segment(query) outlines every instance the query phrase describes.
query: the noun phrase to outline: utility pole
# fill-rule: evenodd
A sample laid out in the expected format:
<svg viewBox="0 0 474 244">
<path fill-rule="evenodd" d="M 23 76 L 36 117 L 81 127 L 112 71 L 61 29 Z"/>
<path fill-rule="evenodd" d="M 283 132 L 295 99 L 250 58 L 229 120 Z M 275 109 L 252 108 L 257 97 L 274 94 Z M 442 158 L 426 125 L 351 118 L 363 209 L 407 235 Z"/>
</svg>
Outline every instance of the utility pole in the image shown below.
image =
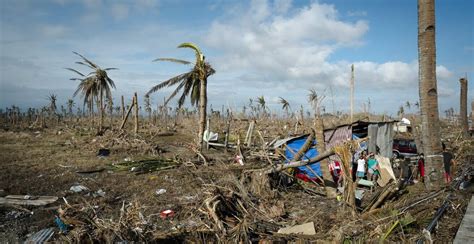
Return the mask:
<svg viewBox="0 0 474 244">
<path fill-rule="evenodd" d="M 353 121 L 353 115 L 354 97 L 354 66 L 352 63 L 351 68 L 351 72 L 350 89 L 351 89 L 350 92 L 350 123 L 354 122 Z"/>
</svg>

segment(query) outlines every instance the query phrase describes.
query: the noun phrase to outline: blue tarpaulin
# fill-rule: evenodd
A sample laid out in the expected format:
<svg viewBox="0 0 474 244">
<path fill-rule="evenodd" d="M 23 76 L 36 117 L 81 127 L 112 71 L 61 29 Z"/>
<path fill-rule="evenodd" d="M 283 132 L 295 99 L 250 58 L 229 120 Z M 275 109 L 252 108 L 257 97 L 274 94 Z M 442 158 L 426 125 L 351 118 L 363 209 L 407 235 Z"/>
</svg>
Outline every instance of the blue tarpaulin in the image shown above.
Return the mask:
<svg viewBox="0 0 474 244">
<path fill-rule="evenodd" d="M 299 137 L 291 140 L 286 143 L 287 148 L 286 146 L 285 154 L 286 158 L 290 161 L 292 161 L 294 154 L 296 154 L 304 144 L 306 140 L 309 135 Z M 315 141 L 314 139 L 312 147 L 307 151 L 301 159 L 302 160 L 310 159 L 318 155 L 318 152 L 315 147 L 316 143 L 316 139 Z M 297 168 L 309 177 L 312 178 L 316 178 L 316 175 L 310 170 L 305 166 L 301 166 Z M 318 176 L 322 176 L 322 173 L 320 167 L 320 163 L 313 163 L 315 164 L 308 165 Z"/>
</svg>

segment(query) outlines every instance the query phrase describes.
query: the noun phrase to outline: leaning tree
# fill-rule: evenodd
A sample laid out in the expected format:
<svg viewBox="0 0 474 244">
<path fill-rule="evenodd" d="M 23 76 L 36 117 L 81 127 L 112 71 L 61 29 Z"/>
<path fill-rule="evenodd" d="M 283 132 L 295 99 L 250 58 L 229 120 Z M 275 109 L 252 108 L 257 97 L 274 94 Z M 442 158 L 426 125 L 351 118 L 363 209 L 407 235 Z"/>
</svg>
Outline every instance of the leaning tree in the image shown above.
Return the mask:
<svg viewBox="0 0 474 244">
<path fill-rule="evenodd" d="M 178 48 L 189 48 L 194 50 L 196 58 L 193 68 L 188 72 L 178 75 L 160 83 L 149 90 L 146 95 L 148 96 L 153 93 L 165 87 L 170 87 L 177 84 L 176 88 L 165 102 L 164 106 L 183 89 L 183 91 L 178 101 L 178 107 L 180 108 L 184 103 L 187 96 L 190 95 L 191 104 L 194 106 L 199 107 L 199 122 L 198 141 L 200 150 L 202 150 L 204 133 L 207 114 L 207 78 L 216 72 L 206 60 L 205 62 L 205 58 L 198 46 L 192 43 L 183 43 L 178 46 Z M 192 63 L 188 61 L 174 58 L 159 58 L 152 61 L 168 61 L 187 65 Z"/>
<path fill-rule="evenodd" d="M 92 70 L 89 74 L 85 75 L 75 69 L 70 68 L 66 68 L 66 69 L 74 72 L 80 76 L 80 78 L 71 78 L 71 80 L 79 80 L 80 82 L 74 95 L 75 97 L 80 91 L 84 97 L 84 103 L 88 103 L 92 112 L 93 106 L 94 98 L 99 101 L 99 115 L 100 113 L 99 131 L 102 131 L 102 129 L 104 118 L 104 96 L 111 101 L 112 97 L 111 88 L 115 88 L 115 84 L 113 80 L 108 76 L 107 71 L 112 70 L 117 70 L 117 68 L 107 68 L 103 69 L 99 66 L 77 52 L 72 52 L 82 58 L 83 61 L 79 61 L 74 63 L 88 67 Z"/>
<path fill-rule="evenodd" d="M 326 151 L 325 145 L 324 134 L 324 126 L 323 119 L 321 115 L 321 108 L 322 102 L 325 97 L 317 93 L 314 89 L 309 89 L 308 100 L 312 106 L 314 110 L 315 114 L 315 121 L 314 123 L 315 127 L 316 145 L 318 153 L 322 153 Z M 320 161 L 320 168 L 323 175 L 324 183 L 325 187 L 326 195 L 331 198 L 336 198 L 336 185 L 333 179 L 329 169 L 329 163 L 328 159 L 324 159 Z"/>
</svg>

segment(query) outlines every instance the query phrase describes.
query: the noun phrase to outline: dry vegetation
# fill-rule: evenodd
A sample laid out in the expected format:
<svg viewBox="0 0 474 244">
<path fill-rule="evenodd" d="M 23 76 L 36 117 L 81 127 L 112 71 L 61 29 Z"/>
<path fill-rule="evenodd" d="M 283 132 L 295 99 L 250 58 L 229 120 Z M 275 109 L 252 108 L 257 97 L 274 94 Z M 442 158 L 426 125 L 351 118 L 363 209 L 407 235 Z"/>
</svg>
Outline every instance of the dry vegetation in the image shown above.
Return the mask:
<svg viewBox="0 0 474 244">
<path fill-rule="evenodd" d="M 307 240 L 312 241 L 345 241 L 372 242 L 380 240 L 387 233 L 386 240 L 398 242 L 413 242 L 422 237 L 422 230 L 431 220 L 434 214 L 450 194 L 449 207 L 431 238 L 436 241 L 452 241 L 459 225 L 472 192 L 456 190 L 452 185 L 435 192 L 428 192 L 421 183 L 409 186 L 399 191 L 373 211 L 366 212 L 354 211 L 342 201 L 326 198 L 322 186 L 301 182 L 290 185 L 281 184 L 286 173 L 263 175 L 262 170 L 283 160 L 266 147 L 266 143 L 294 133 L 296 119 L 284 119 L 268 115 L 257 118 L 253 146 L 241 145 L 240 150 L 245 158 L 245 165 L 236 164 L 235 156 L 240 154 L 238 149 L 211 148 L 200 153 L 196 147 L 197 117 L 192 115 L 158 117 L 154 123 L 146 118 L 141 118 L 138 134 L 130 132 L 133 123 L 126 124 L 125 130 L 109 129 L 99 135 L 86 118 L 71 118 L 59 121 L 46 119 L 45 128 L 38 126 L 29 127 L 35 119 L 21 119 L 13 125 L 4 118 L 0 135 L 0 150 L 2 169 L 0 176 L 0 189 L 5 191 L 1 194 L 58 196 L 59 200 L 46 206 L 0 205 L 0 240 L 22 241 L 30 234 L 47 227 L 56 227 L 55 216 L 59 216 L 70 228 L 67 234 L 55 233 L 52 240 L 72 242 L 160 241 L 181 242 L 242 242 Z M 460 165 L 472 165 L 473 141 L 460 139 L 458 126 L 443 122 L 443 140 L 453 148 Z M 229 143 L 235 145 L 244 139 L 250 121 L 214 115 L 211 120 L 211 130 L 221 133 L 226 130 L 227 121 L 231 121 Z M 285 234 L 276 233 L 281 227 L 313 222 L 316 230 L 315 235 Z M 311 131 L 312 120 L 299 121 L 298 134 Z M 344 122 L 344 118 L 325 116 L 327 127 Z M 410 218 L 414 221 L 405 226 L 399 225 L 389 232 L 396 221 Z M 73 185 L 81 185 L 90 189 L 77 194 L 69 190 Z M 98 151 L 103 148 L 110 149 L 110 156 L 97 158 Z M 171 209 L 175 216 L 160 217 L 161 211 Z M 370 195 L 363 199 L 362 207 L 370 202 Z M 113 129 L 121 123 L 116 117 L 113 121 Z M 164 194 L 156 194 L 158 189 L 167 189 Z M 467 167 L 457 167 L 458 175 Z M 379 188 L 372 193 L 376 195 L 384 189 Z M 206 158 L 207 165 L 197 153 Z"/>
</svg>

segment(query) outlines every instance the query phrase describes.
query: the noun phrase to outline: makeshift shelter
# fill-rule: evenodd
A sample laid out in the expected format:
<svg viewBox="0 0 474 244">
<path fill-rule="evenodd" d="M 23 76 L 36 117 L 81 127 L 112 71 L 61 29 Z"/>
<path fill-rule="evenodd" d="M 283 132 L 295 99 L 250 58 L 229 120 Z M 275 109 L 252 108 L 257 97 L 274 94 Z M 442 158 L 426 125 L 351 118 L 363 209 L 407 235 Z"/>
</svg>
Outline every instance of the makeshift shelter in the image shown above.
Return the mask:
<svg viewBox="0 0 474 244">
<path fill-rule="evenodd" d="M 392 157 L 393 137 L 393 132 L 394 124 L 398 121 L 376 122 L 355 121 L 354 123 L 341 125 L 330 129 L 326 129 L 324 133 L 326 148 L 329 148 L 341 144 L 346 141 L 356 137 L 359 138 L 364 138 L 369 136 L 368 147 L 368 152 L 376 152 L 385 157 Z"/>
<path fill-rule="evenodd" d="M 300 136 L 288 138 L 276 141 L 274 145 L 275 148 L 279 147 L 283 147 L 285 156 L 288 162 L 293 161 L 295 155 L 303 146 L 308 138 L 309 134 Z M 314 163 L 314 164 L 302 166 L 298 167 L 297 177 L 306 180 L 316 180 L 323 175 L 322 174 L 319 163 Z M 302 160 L 310 159 L 315 157 L 319 154 L 316 148 L 316 140 L 313 140 L 311 147 L 306 151 L 301 159 Z"/>
</svg>

